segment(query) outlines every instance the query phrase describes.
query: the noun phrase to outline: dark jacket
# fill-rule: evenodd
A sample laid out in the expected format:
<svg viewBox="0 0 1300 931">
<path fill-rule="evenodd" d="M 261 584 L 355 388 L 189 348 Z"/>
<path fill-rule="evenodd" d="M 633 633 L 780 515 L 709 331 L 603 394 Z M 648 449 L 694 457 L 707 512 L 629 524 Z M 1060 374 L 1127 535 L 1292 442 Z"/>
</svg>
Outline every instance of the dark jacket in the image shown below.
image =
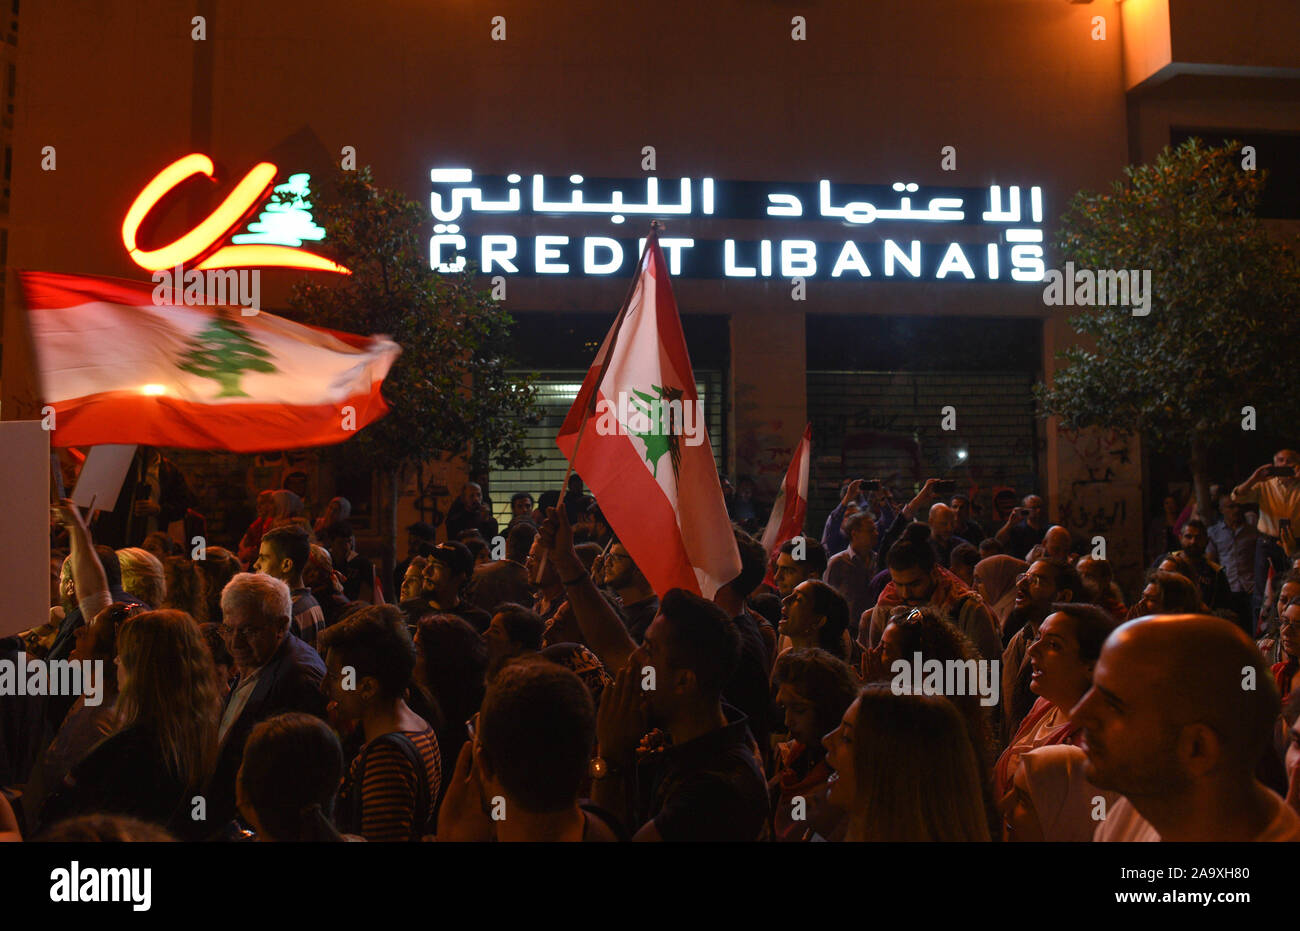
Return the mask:
<svg viewBox="0 0 1300 931">
<path fill-rule="evenodd" d="M 297 637 L 288 633 L 262 671 L 252 693 L 221 745 L 215 772 L 206 792 L 208 804 L 208 824 L 216 831 L 235 816 L 234 780 L 241 764 L 244 744 L 255 724 L 277 714 L 290 711 L 306 712 L 325 718 L 327 701 L 321 689 L 326 667 L 316 650 Z"/>
</svg>

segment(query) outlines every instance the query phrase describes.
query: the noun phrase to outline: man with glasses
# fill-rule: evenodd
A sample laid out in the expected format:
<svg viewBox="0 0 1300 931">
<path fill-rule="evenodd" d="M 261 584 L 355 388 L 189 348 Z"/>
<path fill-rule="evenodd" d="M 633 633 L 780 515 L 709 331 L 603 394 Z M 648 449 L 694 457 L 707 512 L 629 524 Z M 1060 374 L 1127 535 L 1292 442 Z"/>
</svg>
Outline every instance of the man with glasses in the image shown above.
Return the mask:
<svg viewBox="0 0 1300 931">
<path fill-rule="evenodd" d="M 1258 538 L 1258 530 L 1243 519 L 1244 506 L 1232 500 L 1231 495 L 1222 495 L 1219 503 L 1221 519 L 1208 528 L 1209 543 L 1206 552 L 1207 558 L 1220 564 L 1226 574 L 1231 594 L 1231 605 L 1245 631 L 1254 635 L 1254 619 L 1251 615 L 1251 604 L 1254 588 L 1253 562 Z"/>
<path fill-rule="evenodd" d="M 1281 648 L 1280 661 L 1273 665 L 1271 670 L 1280 692 L 1282 702 L 1287 700 L 1295 684 L 1297 671 L 1300 671 L 1300 598 L 1290 601 L 1282 611 L 1279 624 L 1279 637 Z"/>
<path fill-rule="evenodd" d="M 206 792 L 208 821 L 216 830 L 235 816 L 234 785 L 246 738 L 257 723 L 281 712 L 296 711 L 325 717 L 326 701 L 320 687 L 326 668 L 317 650 L 290 633 L 292 602 L 287 584 L 266 574 L 242 573 L 235 575 L 222 591 L 221 602 L 223 622 L 219 630 L 238 669 L 238 677 L 225 702 L 218 733 L 219 746 L 217 767 Z"/>
<path fill-rule="evenodd" d="M 601 568 L 604 586 L 619 596 L 627 616 L 628 632 L 638 645 L 644 640 L 645 633 L 659 609 L 659 600 L 654 591 L 624 546 L 615 537 L 603 559 Z"/>
</svg>

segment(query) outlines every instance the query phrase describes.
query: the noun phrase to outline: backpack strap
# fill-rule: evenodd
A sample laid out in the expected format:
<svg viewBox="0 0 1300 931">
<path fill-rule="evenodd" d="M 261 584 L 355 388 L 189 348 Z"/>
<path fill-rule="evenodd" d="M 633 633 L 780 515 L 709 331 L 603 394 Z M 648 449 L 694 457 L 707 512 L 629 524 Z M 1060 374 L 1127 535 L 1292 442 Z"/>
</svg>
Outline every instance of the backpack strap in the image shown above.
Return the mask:
<svg viewBox="0 0 1300 931">
<path fill-rule="evenodd" d="M 362 749 L 356 768 L 357 778 L 352 787 L 350 802 L 351 828 L 356 833 L 360 834 L 362 823 L 362 803 L 367 757 L 373 747 L 382 744 L 394 747 L 404 756 L 413 769 L 416 781 L 416 805 L 413 814 L 411 840 L 418 841 L 426 832 L 431 815 L 430 795 L 424 761 L 417 746 L 405 733 L 392 732 L 379 736 Z"/>
</svg>

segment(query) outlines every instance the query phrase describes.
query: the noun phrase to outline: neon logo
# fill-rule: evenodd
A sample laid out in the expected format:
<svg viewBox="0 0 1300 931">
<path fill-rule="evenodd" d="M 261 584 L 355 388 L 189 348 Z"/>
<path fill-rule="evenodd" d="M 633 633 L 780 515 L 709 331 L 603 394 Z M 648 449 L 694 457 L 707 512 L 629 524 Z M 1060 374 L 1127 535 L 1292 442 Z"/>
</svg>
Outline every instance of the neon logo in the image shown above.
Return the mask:
<svg viewBox="0 0 1300 931">
<path fill-rule="evenodd" d="M 298 248 L 304 239 L 319 241 L 325 233 L 311 218 L 306 174 L 293 174 L 286 183 L 271 188 L 278 168 L 268 161 L 256 164 L 226 197 L 201 223 L 169 244 L 148 251 L 138 245 L 140 227 L 161 199 L 185 180 L 200 174 L 214 180 L 214 165 L 207 156 L 196 153 L 185 156 L 165 168 L 146 185 L 129 208 L 122 226 L 122 242 L 134 262 L 149 271 L 168 269 L 202 257 L 194 268 L 205 269 L 271 266 L 351 274 L 349 270 L 325 258 Z M 218 245 L 220 239 L 232 231 L 257 204 L 265 201 L 270 198 L 259 220 L 249 225 L 249 232 L 232 236 L 233 245 Z"/>
</svg>

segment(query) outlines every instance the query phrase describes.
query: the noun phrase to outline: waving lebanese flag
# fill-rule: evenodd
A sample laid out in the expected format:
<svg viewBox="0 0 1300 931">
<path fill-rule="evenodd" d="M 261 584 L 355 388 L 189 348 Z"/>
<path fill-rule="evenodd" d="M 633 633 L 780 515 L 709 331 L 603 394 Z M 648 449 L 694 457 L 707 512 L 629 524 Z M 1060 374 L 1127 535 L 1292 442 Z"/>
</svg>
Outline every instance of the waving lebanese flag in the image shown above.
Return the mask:
<svg viewBox="0 0 1300 931">
<path fill-rule="evenodd" d="M 151 285 L 108 278 L 22 271 L 21 280 L 45 403 L 55 408 L 52 446 L 127 444 L 250 452 L 340 443 L 388 411 L 379 389 L 401 348 L 387 338 L 359 336 L 308 326 L 266 313 L 242 317 L 240 307 L 155 305 Z"/>
<path fill-rule="evenodd" d="M 807 510 L 809 473 L 811 453 L 811 423 L 809 423 L 796 450 L 776 499 L 761 541 L 770 563 L 772 558 L 783 543 L 802 533 Z"/>
<path fill-rule="evenodd" d="M 718 588 L 740 574 L 740 560 L 721 489 L 664 257 L 653 230 L 640 262 L 630 297 L 599 351 L 557 437 L 557 443 L 596 498 L 607 521 L 658 595 L 678 586 L 711 599 Z"/>
</svg>

